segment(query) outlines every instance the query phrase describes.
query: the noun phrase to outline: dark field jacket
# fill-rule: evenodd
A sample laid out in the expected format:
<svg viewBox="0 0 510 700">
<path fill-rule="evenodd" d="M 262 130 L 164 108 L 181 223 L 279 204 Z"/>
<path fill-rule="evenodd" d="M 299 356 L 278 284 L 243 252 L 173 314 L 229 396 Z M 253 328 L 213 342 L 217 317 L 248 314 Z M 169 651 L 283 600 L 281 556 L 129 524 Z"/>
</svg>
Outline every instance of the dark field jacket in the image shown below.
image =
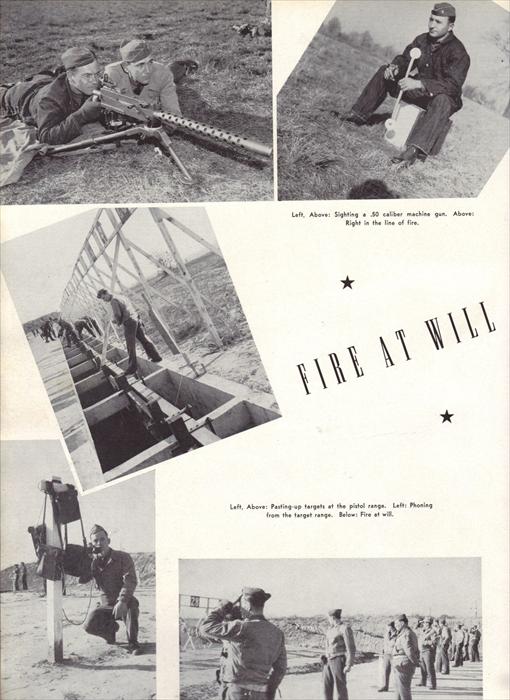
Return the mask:
<svg viewBox="0 0 510 700">
<path fill-rule="evenodd" d="M 42 142 L 49 144 L 61 144 L 68 143 L 81 134 L 84 122 L 80 115 L 74 114 L 87 99 L 88 95 L 78 95 L 71 90 L 66 74 L 62 73 L 54 80 L 37 91 L 31 100 L 29 109 L 32 119 L 38 130 L 38 139 Z"/>
<path fill-rule="evenodd" d="M 421 51 L 421 57 L 413 64 L 418 68 L 416 77 L 423 83 L 424 88 L 415 92 L 420 92 L 425 96 L 433 97 L 440 94 L 445 94 L 452 99 L 458 111 L 462 106 L 462 87 L 466 79 L 470 64 L 470 57 L 461 41 L 452 32 L 451 31 L 441 42 L 433 42 L 428 33 L 420 34 L 406 48 L 402 54 L 395 57 L 392 62 L 399 67 L 399 79 L 404 76 L 408 65 L 411 59 L 410 54 L 411 49 L 417 46 Z"/>
</svg>

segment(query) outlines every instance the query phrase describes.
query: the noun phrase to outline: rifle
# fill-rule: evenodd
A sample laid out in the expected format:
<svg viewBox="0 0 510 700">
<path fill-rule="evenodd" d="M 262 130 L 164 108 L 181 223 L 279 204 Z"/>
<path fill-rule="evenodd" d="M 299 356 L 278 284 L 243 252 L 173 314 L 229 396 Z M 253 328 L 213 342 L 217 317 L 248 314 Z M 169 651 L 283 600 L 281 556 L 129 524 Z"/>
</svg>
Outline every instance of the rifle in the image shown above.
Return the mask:
<svg viewBox="0 0 510 700">
<path fill-rule="evenodd" d="M 108 86 L 104 86 L 93 93 L 106 113 L 106 120 L 109 133 L 62 145 L 42 147 L 42 152 L 50 156 L 114 142 L 118 142 L 122 139 L 137 137 L 143 141 L 156 140 L 165 152 L 172 158 L 184 177 L 186 183 L 191 184 L 194 180 L 174 150 L 169 136 L 165 129 L 165 125 L 212 139 L 260 156 L 271 157 L 272 148 L 258 142 L 194 120 L 160 110 L 155 110 L 138 98 L 122 94 Z"/>
</svg>

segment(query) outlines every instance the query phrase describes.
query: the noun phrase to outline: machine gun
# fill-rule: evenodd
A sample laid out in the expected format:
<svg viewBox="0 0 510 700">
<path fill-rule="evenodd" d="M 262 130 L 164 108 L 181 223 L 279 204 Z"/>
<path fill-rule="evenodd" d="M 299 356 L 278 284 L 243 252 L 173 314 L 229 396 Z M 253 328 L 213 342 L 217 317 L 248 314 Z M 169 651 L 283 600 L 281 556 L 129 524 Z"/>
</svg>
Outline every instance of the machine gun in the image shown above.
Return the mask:
<svg viewBox="0 0 510 700">
<path fill-rule="evenodd" d="M 42 148 L 44 154 L 53 155 L 80 150 L 109 143 L 119 142 L 124 139 L 136 137 L 142 141 L 155 140 L 164 152 L 171 157 L 181 172 L 187 184 L 192 184 L 193 178 L 174 150 L 169 135 L 165 129 L 167 127 L 180 130 L 223 143 L 235 148 L 268 158 L 272 155 L 272 148 L 258 142 L 200 122 L 161 110 L 156 110 L 139 98 L 122 94 L 106 85 L 93 92 L 95 97 L 99 101 L 106 114 L 107 133 L 67 144 Z"/>
</svg>

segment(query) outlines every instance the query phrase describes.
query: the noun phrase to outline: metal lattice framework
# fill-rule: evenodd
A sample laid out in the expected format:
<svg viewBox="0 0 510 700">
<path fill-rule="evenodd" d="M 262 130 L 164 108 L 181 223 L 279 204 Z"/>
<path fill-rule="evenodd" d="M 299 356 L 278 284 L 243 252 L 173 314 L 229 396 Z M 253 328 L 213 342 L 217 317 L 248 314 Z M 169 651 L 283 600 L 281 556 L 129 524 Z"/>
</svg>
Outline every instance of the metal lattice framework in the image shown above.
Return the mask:
<svg viewBox="0 0 510 700">
<path fill-rule="evenodd" d="M 215 346 L 223 350 L 223 342 L 206 307 L 206 302 L 210 302 L 198 289 L 172 233 L 177 229 L 215 255 L 223 259 L 218 247 L 179 221 L 165 210 L 153 207 L 148 209 L 161 237 L 163 245 L 176 265 L 167 264 L 134 240 L 125 232 L 125 224 L 137 212 L 136 208 L 105 208 L 99 209 L 77 257 L 71 276 L 64 290 L 61 305 L 62 317 L 71 322 L 86 314 L 97 322 L 102 331 L 103 340 L 101 361 L 104 362 L 111 338 L 111 331 L 120 342 L 116 327 L 111 322 L 111 315 L 96 297 L 99 288 L 106 288 L 111 294 L 120 293 L 129 297 L 131 288 L 120 279 L 119 272 L 124 273 L 140 290 L 162 338 L 174 354 L 180 354 L 186 363 L 197 374 L 194 364 L 180 348 L 166 320 L 159 301 L 176 307 L 176 302 L 156 287 L 155 283 L 144 274 L 140 263 L 142 259 L 149 261 L 158 270 L 163 270 L 187 290 Z M 124 263 L 119 260 L 121 250 L 125 253 Z"/>
</svg>

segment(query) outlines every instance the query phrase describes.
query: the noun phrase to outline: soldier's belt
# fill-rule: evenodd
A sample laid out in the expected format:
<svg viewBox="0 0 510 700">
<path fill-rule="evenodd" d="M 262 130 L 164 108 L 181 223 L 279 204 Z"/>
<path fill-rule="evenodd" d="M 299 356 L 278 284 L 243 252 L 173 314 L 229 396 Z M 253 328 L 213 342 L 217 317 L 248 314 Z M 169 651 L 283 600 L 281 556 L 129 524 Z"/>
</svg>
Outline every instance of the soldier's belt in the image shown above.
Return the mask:
<svg viewBox="0 0 510 700">
<path fill-rule="evenodd" d="M 267 692 L 267 685 L 263 684 L 244 682 L 241 683 L 224 681 L 225 685 L 236 688 L 251 690 L 264 693 Z"/>
</svg>

